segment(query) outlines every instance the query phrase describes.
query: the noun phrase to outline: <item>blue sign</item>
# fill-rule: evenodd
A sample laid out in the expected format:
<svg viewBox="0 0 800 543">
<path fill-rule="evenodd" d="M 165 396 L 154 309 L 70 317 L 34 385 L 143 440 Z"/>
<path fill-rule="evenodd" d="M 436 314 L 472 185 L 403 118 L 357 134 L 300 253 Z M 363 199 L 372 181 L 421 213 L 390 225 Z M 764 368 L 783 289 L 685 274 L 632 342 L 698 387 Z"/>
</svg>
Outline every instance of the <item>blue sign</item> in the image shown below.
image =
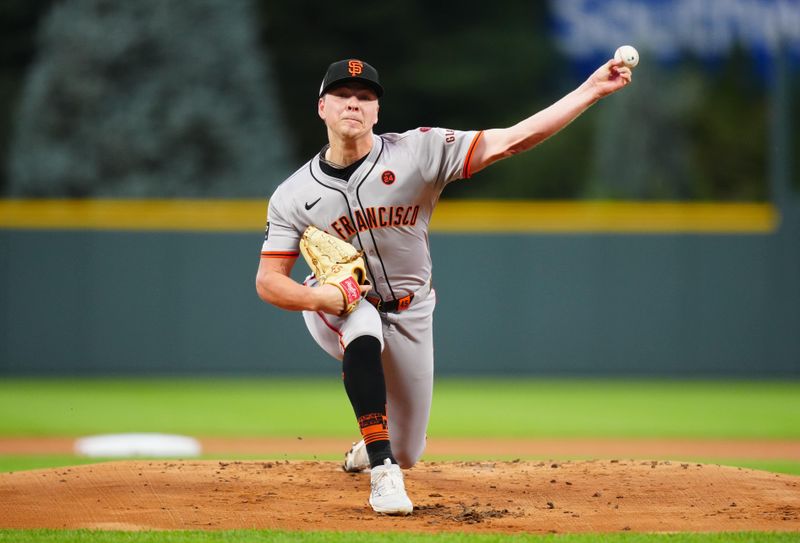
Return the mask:
<svg viewBox="0 0 800 543">
<path fill-rule="evenodd" d="M 619 45 L 632 44 L 643 54 L 655 59 L 668 62 L 689 56 L 712 61 L 721 59 L 736 49 L 747 51 L 757 57 L 773 57 L 781 48 L 796 62 L 800 57 L 800 0 L 550 0 L 550 6 L 554 19 L 558 46 L 567 56 L 578 62 L 610 57 Z"/>
</svg>

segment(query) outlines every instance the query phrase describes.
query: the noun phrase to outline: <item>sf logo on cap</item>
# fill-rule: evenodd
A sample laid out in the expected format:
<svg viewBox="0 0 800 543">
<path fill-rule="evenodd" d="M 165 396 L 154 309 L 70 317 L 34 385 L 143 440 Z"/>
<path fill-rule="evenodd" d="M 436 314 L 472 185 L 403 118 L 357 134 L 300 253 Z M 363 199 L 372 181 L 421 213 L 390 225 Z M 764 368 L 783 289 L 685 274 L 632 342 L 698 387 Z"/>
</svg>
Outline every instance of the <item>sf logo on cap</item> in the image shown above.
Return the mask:
<svg viewBox="0 0 800 543">
<path fill-rule="evenodd" d="M 363 70 L 363 63 L 358 60 L 350 60 L 348 63 L 348 70 L 351 76 L 354 77 L 361 74 Z"/>
</svg>

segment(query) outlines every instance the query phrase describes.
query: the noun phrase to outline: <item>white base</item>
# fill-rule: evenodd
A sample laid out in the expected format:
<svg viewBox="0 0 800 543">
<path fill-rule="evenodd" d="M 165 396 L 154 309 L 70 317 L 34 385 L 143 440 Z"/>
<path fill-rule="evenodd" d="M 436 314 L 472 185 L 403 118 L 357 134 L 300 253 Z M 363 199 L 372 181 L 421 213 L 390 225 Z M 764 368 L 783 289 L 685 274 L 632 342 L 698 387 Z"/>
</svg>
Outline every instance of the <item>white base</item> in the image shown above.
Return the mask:
<svg viewBox="0 0 800 543">
<path fill-rule="evenodd" d="M 74 446 L 75 454 L 91 457 L 134 457 L 138 456 L 161 457 L 192 457 L 200 455 L 202 447 L 196 439 L 186 436 L 152 433 L 131 433 L 127 434 L 111 434 L 92 436 L 77 439 Z"/>
</svg>

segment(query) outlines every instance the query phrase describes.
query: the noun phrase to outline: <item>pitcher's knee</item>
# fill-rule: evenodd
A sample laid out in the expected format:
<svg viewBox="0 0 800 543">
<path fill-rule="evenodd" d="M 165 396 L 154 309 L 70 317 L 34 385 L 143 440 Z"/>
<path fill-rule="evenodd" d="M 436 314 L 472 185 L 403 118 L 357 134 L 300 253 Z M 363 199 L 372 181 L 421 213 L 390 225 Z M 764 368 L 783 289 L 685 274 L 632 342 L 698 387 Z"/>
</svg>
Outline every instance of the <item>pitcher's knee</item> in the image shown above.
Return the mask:
<svg viewBox="0 0 800 543">
<path fill-rule="evenodd" d="M 401 468 L 406 469 L 413 467 L 420 458 L 424 450 L 424 446 L 417 449 L 417 451 L 412 451 L 402 448 L 395 449 L 393 445 L 393 454 Z"/>
<path fill-rule="evenodd" d="M 407 469 L 413 467 L 416 462 L 418 458 L 408 456 L 401 453 L 394 453 L 395 458 L 402 469 Z"/>
</svg>

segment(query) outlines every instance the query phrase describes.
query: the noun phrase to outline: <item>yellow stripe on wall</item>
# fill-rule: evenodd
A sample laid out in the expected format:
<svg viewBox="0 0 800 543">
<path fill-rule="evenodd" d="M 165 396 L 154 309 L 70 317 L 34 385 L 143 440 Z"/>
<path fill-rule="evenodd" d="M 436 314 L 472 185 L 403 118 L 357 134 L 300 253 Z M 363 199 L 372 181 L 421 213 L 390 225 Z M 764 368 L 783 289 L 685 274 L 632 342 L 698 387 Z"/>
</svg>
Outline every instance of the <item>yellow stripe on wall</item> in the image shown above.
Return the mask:
<svg viewBox="0 0 800 543">
<path fill-rule="evenodd" d="M 775 232 L 781 219 L 778 210 L 770 203 L 591 202 L 490 201 L 442 201 L 437 207 L 431 225 L 432 232 L 475 233 L 749 233 L 757 234 Z M 267 200 L 0 200 L 0 229 L 50 229 L 231 232 L 261 231 L 265 227 Z"/>
<path fill-rule="evenodd" d="M 267 202 L 262 200 L 88 200 L 0 200 L 0 228 L 32 229 L 133 230 L 181 231 L 217 231 L 226 232 L 249 231 L 263 231 L 266 224 Z"/>
<path fill-rule="evenodd" d="M 433 230 L 444 232 L 509 232 L 532 233 L 767 233 L 776 231 L 779 223 L 779 211 L 770 203 L 688 203 L 666 202 L 561 202 L 520 201 L 516 202 L 467 201 L 463 202 L 442 202 L 437 208 L 432 221 Z"/>
</svg>

